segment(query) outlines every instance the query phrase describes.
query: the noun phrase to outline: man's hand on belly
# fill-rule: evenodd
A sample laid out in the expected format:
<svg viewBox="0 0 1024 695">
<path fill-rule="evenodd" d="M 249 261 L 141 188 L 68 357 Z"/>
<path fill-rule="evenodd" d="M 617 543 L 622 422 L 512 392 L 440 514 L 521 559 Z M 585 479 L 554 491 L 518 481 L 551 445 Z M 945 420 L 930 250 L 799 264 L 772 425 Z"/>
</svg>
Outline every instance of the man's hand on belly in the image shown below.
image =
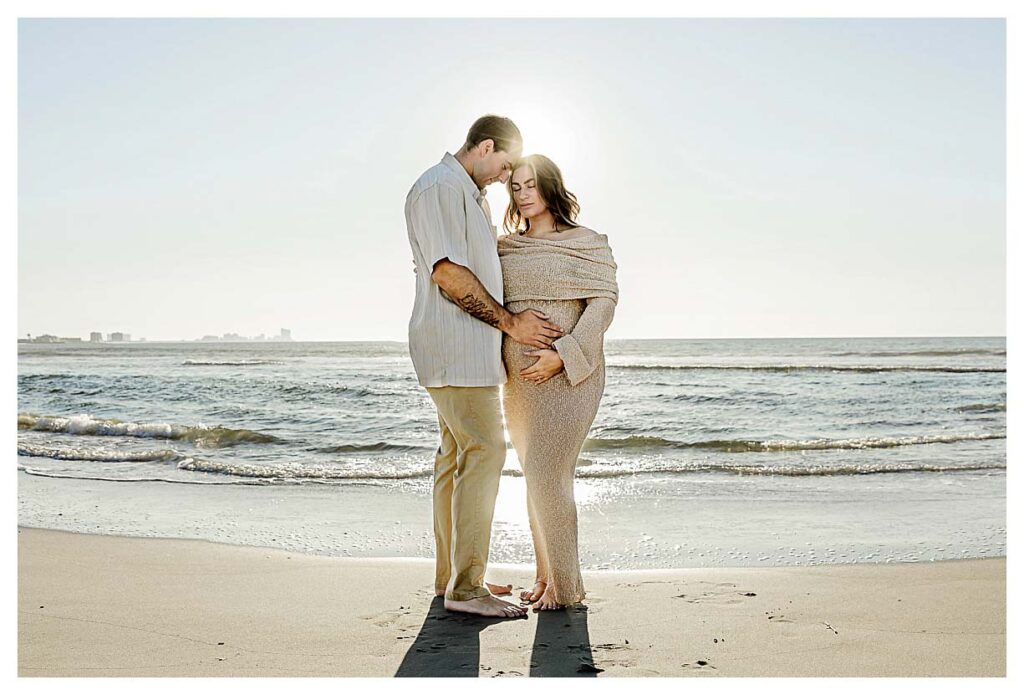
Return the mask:
<svg viewBox="0 0 1024 695">
<path fill-rule="evenodd" d="M 565 334 L 559 325 L 553 323 L 546 314 L 534 309 L 528 309 L 512 315 L 508 326 L 501 329 L 517 342 L 530 347 L 541 349 L 550 348 L 552 342 Z"/>
</svg>

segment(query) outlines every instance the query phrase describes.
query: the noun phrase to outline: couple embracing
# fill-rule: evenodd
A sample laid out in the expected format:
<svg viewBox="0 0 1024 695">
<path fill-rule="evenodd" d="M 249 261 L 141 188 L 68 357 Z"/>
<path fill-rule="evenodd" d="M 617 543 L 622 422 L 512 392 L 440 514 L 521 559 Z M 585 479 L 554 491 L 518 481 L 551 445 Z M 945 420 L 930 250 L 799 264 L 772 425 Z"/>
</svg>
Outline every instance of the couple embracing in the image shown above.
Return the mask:
<svg viewBox="0 0 1024 695">
<path fill-rule="evenodd" d="M 409 348 L 418 379 L 436 405 L 440 435 L 434 470 L 433 508 L 436 555 L 435 591 L 448 610 L 502 618 L 525 616 L 526 608 L 498 598 L 512 589 L 485 582 L 494 508 L 506 452 L 501 407 L 526 480 L 528 513 L 536 560 L 536 582 L 519 597 L 536 610 L 554 610 L 580 602 L 585 596 L 578 554 L 577 514 L 573 489 L 576 460 L 598 409 L 605 382 L 603 339 L 617 303 L 616 266 L 606 236 L 576 224 L 580 205 L 565 187 L 559 167 L 541 154 L 523 156 L 521 132 L 510 119 L 487 114 L 473 123 L 462 146 L 422 174 L 408 193 L 404 210 L 417 275 L 415 303 L 409 325 Z M 497 181 L 507 186 L 510 201 L 504 216 L 505 235 L 498 237 L 485 196 L 487 186 Z"/>
</svg>

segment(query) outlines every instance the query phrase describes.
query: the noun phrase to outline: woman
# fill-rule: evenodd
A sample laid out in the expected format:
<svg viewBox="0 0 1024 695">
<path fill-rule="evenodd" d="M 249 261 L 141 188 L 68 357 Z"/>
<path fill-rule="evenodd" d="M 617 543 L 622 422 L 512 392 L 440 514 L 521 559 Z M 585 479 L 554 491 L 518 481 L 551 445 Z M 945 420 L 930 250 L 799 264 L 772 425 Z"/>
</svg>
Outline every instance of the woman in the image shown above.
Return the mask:
<svg viewBox="0 0 1024 695">
<path fill-rule="evenodd" d="M 510 201 L 503 224 L 508 233 L 497 241 L 504 279 L 504 297 L 508 311 L 517 312 L 530 307 L 544 312 L 567 333 L 546 350 L 530 350 L 511 340 L 503 341 L 503 357 L 508 375 L 502 396 L 507 426 L 525 475 L 529 518 L 537 564 L 535 585 L 520 598 L 535 603 L 534 610 L 555 610 L 581 601 L 585 596 L 578 557 L 577 520 L 573 485 L 576 462 L 598 408 L 605 384 L 603 337 L 612 319 L 618 296 L 615 264 L 606 236 L 576 224 L 579 206 L 574 195 L 565 189 L 560 170 L 549 158 L 533 154 L 518 161 L 508 182 Z"/>
</svg>

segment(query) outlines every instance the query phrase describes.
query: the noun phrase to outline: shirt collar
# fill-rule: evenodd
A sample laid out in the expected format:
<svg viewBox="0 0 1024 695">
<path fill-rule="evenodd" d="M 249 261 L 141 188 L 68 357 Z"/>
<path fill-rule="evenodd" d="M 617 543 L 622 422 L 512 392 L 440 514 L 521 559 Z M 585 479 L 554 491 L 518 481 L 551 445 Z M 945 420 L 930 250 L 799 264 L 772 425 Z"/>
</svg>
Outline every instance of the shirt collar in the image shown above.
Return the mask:
<svg viewBox="0 0 1024 695">
<path fill-rule="evenodd" d="M 475 182 L 462 165 L 450 152 L 446 152 L 441 162 L 453 170 L 462 183 L 467 193 L 471 194 L 478 203 L 486 196 L 486 191 L 477 187 Z"/>
</svg>

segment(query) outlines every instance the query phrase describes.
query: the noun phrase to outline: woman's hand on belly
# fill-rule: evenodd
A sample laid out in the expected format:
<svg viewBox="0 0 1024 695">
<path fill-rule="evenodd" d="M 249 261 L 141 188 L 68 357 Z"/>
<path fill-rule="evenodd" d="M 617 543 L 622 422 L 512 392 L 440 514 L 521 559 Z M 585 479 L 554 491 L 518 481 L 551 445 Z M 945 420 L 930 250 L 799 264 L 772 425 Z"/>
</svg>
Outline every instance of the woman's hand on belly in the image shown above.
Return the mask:
<svg viewBox="0 0 1024 695">
<path fill-rule="evenodd" d="M 557 351 L 552 349 L 527 350 L 523 354 L 539 358 L 534 364 L 521 370 L 520 375 L 524 380 L 536 384 L 541 384 L 554 376 L 563 370 L 564 364 Z"/>
</svg>

